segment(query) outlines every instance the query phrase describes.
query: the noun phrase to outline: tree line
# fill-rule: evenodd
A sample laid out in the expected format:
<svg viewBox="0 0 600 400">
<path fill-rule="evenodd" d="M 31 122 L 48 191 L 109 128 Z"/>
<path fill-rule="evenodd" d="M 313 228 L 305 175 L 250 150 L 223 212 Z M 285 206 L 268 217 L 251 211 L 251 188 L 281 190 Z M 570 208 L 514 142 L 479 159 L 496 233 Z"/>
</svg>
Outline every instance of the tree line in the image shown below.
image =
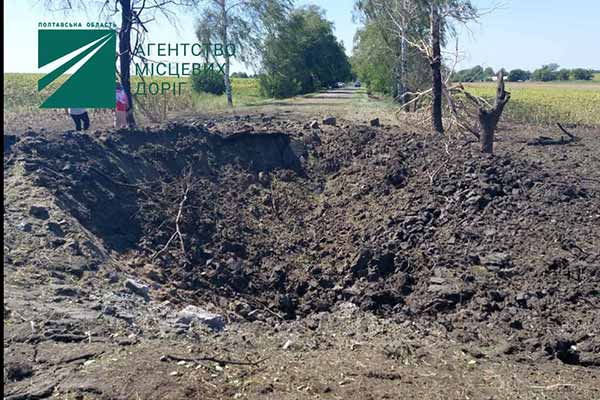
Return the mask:
<svg viewBox="0 0 600 400">
<path fill-rule="evenodd" d="M 243 0 L 234 2 L 229 0 L 211 0 L 201 11 L 196 30 L 198 41 L 205 42 L 234 43 L 241 56 L 237 59 L 245 65 L 257 69 L 261 94 L 267 97 L 282 98 L 312 92 L 321 88 L 332 86 L 339 81 L 344 81 L 350 78 L 351 68 L 342 43 L 337 40 L 333 32 L 333 23 L 325 19 L 325 12 L 317 6 L 309 6 L 294 8 L 289 0 Z M 231 60 L 226 58 L 224 76 L 193 77 L 195 88 L 217 94 L 226 93 L 229 105 L 233 104 L 229 72 Z M 223 77 L 223 85 L 217 81 Z"/>
<path fill-rule="evenodd" d="M 503 68 L 501 69 L 506 77 L 506 80 L 511 82 L 528 81 L 557 81 L 580 80 L 593 80 L 595 71 L 591 69 L 578 68 L 570 69 L 562 68 L 557 64 L 553 63 L 540 67 L 532 72 L 522 69 L 514 69 L 508 72 Z M 491 81 L 496 75 L 493 69 L 489 67 L 484 69 L 481 65 L 475 67 L 454 72 L 451 78 L 452 82 L 474 82 Z"/>
</svg>

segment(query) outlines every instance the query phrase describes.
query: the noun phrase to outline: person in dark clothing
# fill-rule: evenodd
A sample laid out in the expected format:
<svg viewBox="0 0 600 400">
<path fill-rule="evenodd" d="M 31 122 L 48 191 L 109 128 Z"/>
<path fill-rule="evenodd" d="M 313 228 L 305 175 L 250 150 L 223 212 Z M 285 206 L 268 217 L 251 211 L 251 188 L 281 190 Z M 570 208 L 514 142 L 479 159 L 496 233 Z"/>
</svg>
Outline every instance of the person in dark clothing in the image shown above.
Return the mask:
<svg viewBox="0 0 600 400">
<path fill-rule="evenodd" d="M 70 108 L 66 111 L 71 117 L 75 123 L 75 127 L 77 131 L 81 131 L 82 127 L 83 122 L 83 130 L 88 130 L 90 123 L 89 117 L 87 112 L 85 108 Z"/>
</svg>

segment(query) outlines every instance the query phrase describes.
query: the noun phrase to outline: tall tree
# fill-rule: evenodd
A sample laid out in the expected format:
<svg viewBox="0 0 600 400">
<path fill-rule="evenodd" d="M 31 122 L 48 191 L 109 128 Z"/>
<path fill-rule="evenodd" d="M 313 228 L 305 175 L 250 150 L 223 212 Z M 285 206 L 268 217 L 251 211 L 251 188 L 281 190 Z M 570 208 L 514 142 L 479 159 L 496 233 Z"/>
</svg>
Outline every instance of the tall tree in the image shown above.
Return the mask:
<svg viewBox="0 0 600 400">
<path fill-rule="evenodd" d="M 224 49 L 235 47 L 235 58 L 247 65 L 251 65 L 260 59 L 262 51 L 262 42 L 265 35 L 285 17 L 292 4 L 292 0 L 205 0 L 197 26 L 196 32 L 199 40 L 204 43 L 221 44 Z M 233 99 L 230 78 L 231 59 L 233 55 L 225 50 L 223 56 L 224 61 L 223 76 L 228 104 L 233 107 Z"/>
<path fill-rule="evenodd" d="M 333 24 L 325 18 L 323 10 L 313 5 L 294 10 L 279 26 L 277 30 L 268 35 L 265 41 L 261 79 L 261 89 L 264 94 L 273 97 L 288 97 L 301 93 L 308 93 L 323 87 L 333 86 L 339 81 L 347 81 L 351 76 L 351 67 L 342 45 L 333 34 Z"/>
<path fill-rule="evenodd" d="M 120 80 L 123 87 L 128 98 L 128 103 L 130 107 L 127 114 L 127 124 L 130 126 L 135 126 L 135 119 L 133 111 L 133 98 L 131 90 L 130 67 L 132 59 L 131 44 L 131 32 L 133 24 L 133 15 L 135 11 L 132 8 L 131 0 L 119 0 L 121 7 L 121 24 L 119 32 L 119 70 Z"/>
<path fill-rule="evenodd" d="M 430 64 L 432 71 L 432 121 L 434 129 L 439 133 L 443 135 L 444 131 L 442 117 L 442 96 L 443 94 L 441 68 L 442 62 L 440 38 L 441 34 L 441 26 L 439 5 L 434 2 L 431 2 L 430 7 L 430 26 L 431 48 Z"/>
<path fill-rule="evenodd" d="M 455 34 L 454 25 L 458 23 L 461 24 L 466 24 L 472 21 L 476 21 L 479 17 L 477 9 L 472 5 L 470 0 L 419 0 L 420 3 L 428 7 L 429 11 L 430 27 L 429 33 L 430 37 L 429 45 L 428 47 L 422 39 L 420 42 L 413 42 L 415 46 L 428 55 L 432 71 L 432 95 L 433 99 L 432 108 L 432 122 L 434 130 L 442 135 L 444 131 L 442 116 L 442 99 L 444 87 L 441 70 L 443 63 L 441 51 L 441 45 L 444 40 L 444 34 Z"/>
</svg>

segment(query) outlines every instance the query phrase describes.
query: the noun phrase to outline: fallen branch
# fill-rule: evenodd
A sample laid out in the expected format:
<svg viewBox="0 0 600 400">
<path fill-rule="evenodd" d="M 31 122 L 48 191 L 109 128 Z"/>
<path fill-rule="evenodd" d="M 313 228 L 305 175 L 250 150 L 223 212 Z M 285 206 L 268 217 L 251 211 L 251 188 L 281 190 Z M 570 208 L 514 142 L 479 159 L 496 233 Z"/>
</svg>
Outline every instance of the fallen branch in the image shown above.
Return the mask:
<svg viewBox="0 0 600 400">
<path fill-rule="evenodd" d="M 476 106 L 481 107 L 493 108 L 492 104 L 489 103 L 485 98 L 477 96 L 474 95 L 465 90 L 463 85 L 461 83 L 460 85 L 449 88 L 450 91 L 455 91 L 461 93 L 468 99 L 472 102 L 475 103 Z"/>
<path fill-rule="evenodd" d="M 449 143 L 445 143 L 445 151 L 448 155 L 448 158 L 432 173 L 427 173 L 428 176 L 430 180 L 431 185 L 433 185 L 437 176 L 442 169 L 447 166 L 449 162 L 450 162 L 457 156 L 458 152 L 458 151 L 451 153 L 449 147 Z M 458 150 L 463 146 L 460 146 L 456 149 Z"/>
<path fill-rule="evenodd" d="M 151 262 L 155 259 L 161 254 L 166 251 L 173 240 L 177 237 L 179 238 L 181 250 L 183 255 L 184 259 L 187 259 L 184 241 L 181 231 L 180 226 L 181 219 L 183 214 L 183 209 L 186 202 L 188 198 L 188 194 L 191 187 L 190 179 L 191 175 L 191 170 L 187 173 L 186 180 L 185 189 L 180 202 L 178 212 L 175 221 L 175 232 L 171 236 L 167 242 L 162 249 L 157 252 L 151 257 Z"/>
<path fill-rule="evenodd" d="M 104 352 L 96 352 L 91 351 L 81 354 L 62 358 L 55 364 L 63 364 L 73 362 L 75 361 L 86 360 L 100 355 Z"/>
<path fill-rule="evenodd" d="M 260 311 L 265 311 L 278 318 L 282 320 L 284 320 L 284 318 L 280 315 L 274 311 L 273 311 L 267 307 L 263 308 L 257 308 L 248 313 L 248 316 L 251 316 Z"/>
<path fill-rule="evenodd" d="M 81 335 L 73 334 L 61 333 L 59 334 L 53 334 L 45 337 L 44 339 L 47 340 L 52 340 L 52 341 L 68 343 L 75 342 L 80 342 L 85 340 L 88 339 L 88 335 Z"/>
<path fill-rule="evenodd" d="M 532 146 L 558 145 L 568 144 L 574 142 L 579 138 L 570 133 L 559 123 L 556 124 L 562 132 L 566 134 L 570 138 L 566 139 L 562 135 L 559 139 L 555 139 L 545 136 L 541 136 L 528 142 L 527 141 L 527 145 Z"/>
<path fill-rule="evenodd" d="M 561 387 L 573 387 L 577 385 L 566 383 L 558 383 L 560 384 L 556 384 L 547 386 L 530 386 L 530 388 L 535 389 L 548 390 L 552 390 Z"/>
<path fill-rule="evenodd" d="M 576 139 L 576 137 L 570 133 L 559 123 L 557 123 L 557 125 L 561 131 L 565 133 L 568 136 L 574 140 Z"/>
<path fill-rule="evenodd" d="M 445 87 L 443 92 L 446 97 L 448 104 L 450 110 L 454 117 L 455 121 L 458 126 L 474 135 L 480 141 L 480 135 L 475 129 L 470 127 L 467 123 L 462 121 L 459 115 L 458 110 L 456 104 L 452 98 L 450 91 L 452 88 Z"/>
<path fill-rule="evenodd" d="M 260 359 L 254 362 L 250 361 L 228 360 L 224 359 L 220 359 L 210 356 L 201 357 L 195 358 L 184 357 L 173 355 L 165 355 L 163 359 L 164 360 L 181 361 L 194 362 L 198 363 L 206 361 L 211 361 L 223 365 L 229 364 L 230 365 L 255 366 L 266 360 L 266 358 Z"/>
</svg>

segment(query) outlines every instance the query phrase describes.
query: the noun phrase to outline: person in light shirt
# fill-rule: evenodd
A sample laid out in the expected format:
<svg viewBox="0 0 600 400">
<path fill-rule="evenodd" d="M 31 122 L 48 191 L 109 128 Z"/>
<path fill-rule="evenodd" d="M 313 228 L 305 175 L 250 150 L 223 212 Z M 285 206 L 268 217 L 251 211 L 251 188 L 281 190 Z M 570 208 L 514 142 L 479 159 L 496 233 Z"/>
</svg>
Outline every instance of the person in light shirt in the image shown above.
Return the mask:
<svg viewBox="0 0 600 400">
<path fill-rule="evenodd" d="M 90 125 L 89 117 L 86 108 L 67 108 L 67 114 L 71 116 L 75 124 L 75 129 L 81 132 L 83 124 L 83 130 L 88 130 Z"/>
<path fill-rule="evenodd" d="M 127 127 L 127 112 L 129 104 L 128 103 L 128 98 L 126 93 L 120 82 L 116 82 L 116 101 L 115 124 L 115 128 L 119 129 Z"/>
</svg>

